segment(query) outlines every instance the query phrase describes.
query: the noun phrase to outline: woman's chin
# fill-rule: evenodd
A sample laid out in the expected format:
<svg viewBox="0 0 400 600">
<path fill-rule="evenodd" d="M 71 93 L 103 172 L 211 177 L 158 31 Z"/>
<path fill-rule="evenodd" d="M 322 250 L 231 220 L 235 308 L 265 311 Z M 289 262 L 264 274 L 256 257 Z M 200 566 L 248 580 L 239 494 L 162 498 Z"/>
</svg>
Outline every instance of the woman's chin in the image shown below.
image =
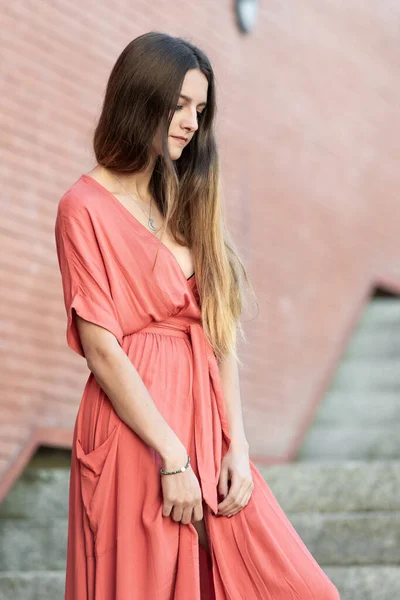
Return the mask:
<svg viewBox="0 0 400 600">
<path fill-rule="evenodd" d="M 174 160 L 180 157 L 182 153 L 182 149 L 184 148 L 180 149 L 175 147 L 169 149 L 170 155 L 172 160 Z"/>
<path fill-rule="evenodd" d="M 180 158 L 182 153 L 183 147 L 181 148 L 175 146 L 177 145 L 172 145 L 174 146 L 168 146 L 169 153 L 172 160 L 175 160 Z M 158 155 L 162 155 L 162 151 L 160 150 L 159 149 Z"/>
</svg>

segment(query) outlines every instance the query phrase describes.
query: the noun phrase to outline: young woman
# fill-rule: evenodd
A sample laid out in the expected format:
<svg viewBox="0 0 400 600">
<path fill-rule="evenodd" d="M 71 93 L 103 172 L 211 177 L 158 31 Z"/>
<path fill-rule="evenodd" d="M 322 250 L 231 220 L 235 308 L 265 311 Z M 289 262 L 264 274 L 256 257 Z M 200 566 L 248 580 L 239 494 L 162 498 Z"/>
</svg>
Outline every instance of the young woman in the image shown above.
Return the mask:
<svg viewBox="0 0 400 600">
<path fill-rule="evenodd" d="M 65 600 L 290 600 L 338 600 L 337 590 L 301 541 L 251 460 L 242 420 L 236 343 L 244 301 L 243 288 L 250 281 L 226 230 L 221 209 L 218 157 L 213 127 L 216 108 L 214 71 L 204 53 L 186 40 L 153 31 L 133 40 L 122 52 L 111 72 L 100 117 L 94 136 L 95 168 L 79 177 L 59 201 L 55 232 L 67 317 L 67 345 L 84 357 L 91 372 L 84 389 L 74 431 L 70 481 L 66 589 Z"/>
</svg>

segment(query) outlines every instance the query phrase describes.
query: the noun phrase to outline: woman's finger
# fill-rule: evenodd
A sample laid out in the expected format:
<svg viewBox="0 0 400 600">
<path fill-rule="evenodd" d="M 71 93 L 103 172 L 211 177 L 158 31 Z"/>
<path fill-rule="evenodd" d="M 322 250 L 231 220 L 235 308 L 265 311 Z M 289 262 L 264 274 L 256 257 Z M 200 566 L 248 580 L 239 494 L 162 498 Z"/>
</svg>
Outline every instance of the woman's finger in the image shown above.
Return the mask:
<svg viewBox="0 0 400 600">
<path fill-rule="evenodd" d="M 236 504 L 238 497 L 242 496 L 242 495 L 245 490 L 240 480 L 236 479 L 234 483 L 232 483 L 230 490 L 227 496 L 223 502 L 219 506 L 218 514 L 225 516 L 231 511 L 236 509 Z"/>
<path fill-rule="evenodd" d="M 254 487 L 254 486 L 253 482 L 249 488 L 248 487 L 245 494 L 242 500 L 241 501 L 241 506 L 237 509 L 227 514 L 231 514 L 231 516 L 239 512 L 248 504 L 252 495 Z"/>
<path fill-rule="evenodd" d="M 184 509 L 182 513 L 182 516 L 181 521 L 183 524 L 187 524 L 191 522 L 193 510 L 193 507 L 190 506 L 190 507 Z"/>
<path fill-rule="evenodd" d="M 177 522 L 181 521 L 183 511 L 182 508 L 177 505 L 174 505 L 172 512 L 172 516 L 173 520 Z"/>
<path fill-rule="evenodd" d="M 238 506 L 235 508 L 229 511 L 230 510 L 227 511 L 226 516 L 232 516 L 240 511 L 247 504 L 248 490 L 245 488 L 242 493 L 238 496 L 237 500 Z"/>
</svg>

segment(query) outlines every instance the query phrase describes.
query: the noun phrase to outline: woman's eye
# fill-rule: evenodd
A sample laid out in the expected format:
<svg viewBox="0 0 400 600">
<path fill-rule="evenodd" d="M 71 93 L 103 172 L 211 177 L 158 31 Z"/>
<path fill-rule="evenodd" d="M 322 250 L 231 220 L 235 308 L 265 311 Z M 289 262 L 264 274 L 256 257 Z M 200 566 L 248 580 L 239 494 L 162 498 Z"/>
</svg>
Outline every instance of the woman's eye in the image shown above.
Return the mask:
<svg viewBox="0 0 400 600">
<path fill-rule="evenodd" d="M 197 118 L 200 119 L 202 117 L 203 113 L 201 112 L 197 112 Z M 183 107 L 183 105 L 177 105 L 176 108 L 176 110 L 181 110 Z"/>
</svg>

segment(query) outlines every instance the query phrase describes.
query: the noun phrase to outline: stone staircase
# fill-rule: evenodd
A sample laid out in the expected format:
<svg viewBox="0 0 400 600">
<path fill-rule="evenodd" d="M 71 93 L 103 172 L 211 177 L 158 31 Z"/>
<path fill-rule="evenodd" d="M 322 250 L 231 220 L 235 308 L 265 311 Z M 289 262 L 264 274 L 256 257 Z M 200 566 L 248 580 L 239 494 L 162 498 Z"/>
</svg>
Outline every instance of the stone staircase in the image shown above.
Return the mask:
<svg viewBox="0 0 400 600">
<path fill-rule="evenodd" d="M 34 457 L 5 499 L 0 507 L 0 600 L 63 600 L 64 596 L 65 561 L 67 533 L 68 497 L 70 455 L 68 451 L 44 449 L 43 454 L 39 453 Z"/>
<path fill-rule="evenodd" d="M 293 463 L 282 466 L 258 467 L 265 479 L 296 530 L 314 557 L 338 588 L 342 600 L 394 600 L 400 597 L 400 461 L 362 461 Z"/>
<path fill-rule="evenodd" d="M 348 461 L 344 463 L 304 463 L 263 467 L 258 467 L 290 520 L 313 555 L 339 589 L 342 600 L 393 600 L 400 597 L 400 461 Z M 26 470 L 0 507 L 0 600 L 63 600 L 68 497 L 68 468 L 39 466 L 32 463 Z"/>
<path fill-rule="evenodd" d="M 341 360 L 340 365 L 330 389 L 321 403 L 296 459 L 300 461 L 329 460 L 351 460 L 400 459 L 400 299 L 379 299 L 372 300 L 364 311 L 359 323 Z"/>
</svg>

